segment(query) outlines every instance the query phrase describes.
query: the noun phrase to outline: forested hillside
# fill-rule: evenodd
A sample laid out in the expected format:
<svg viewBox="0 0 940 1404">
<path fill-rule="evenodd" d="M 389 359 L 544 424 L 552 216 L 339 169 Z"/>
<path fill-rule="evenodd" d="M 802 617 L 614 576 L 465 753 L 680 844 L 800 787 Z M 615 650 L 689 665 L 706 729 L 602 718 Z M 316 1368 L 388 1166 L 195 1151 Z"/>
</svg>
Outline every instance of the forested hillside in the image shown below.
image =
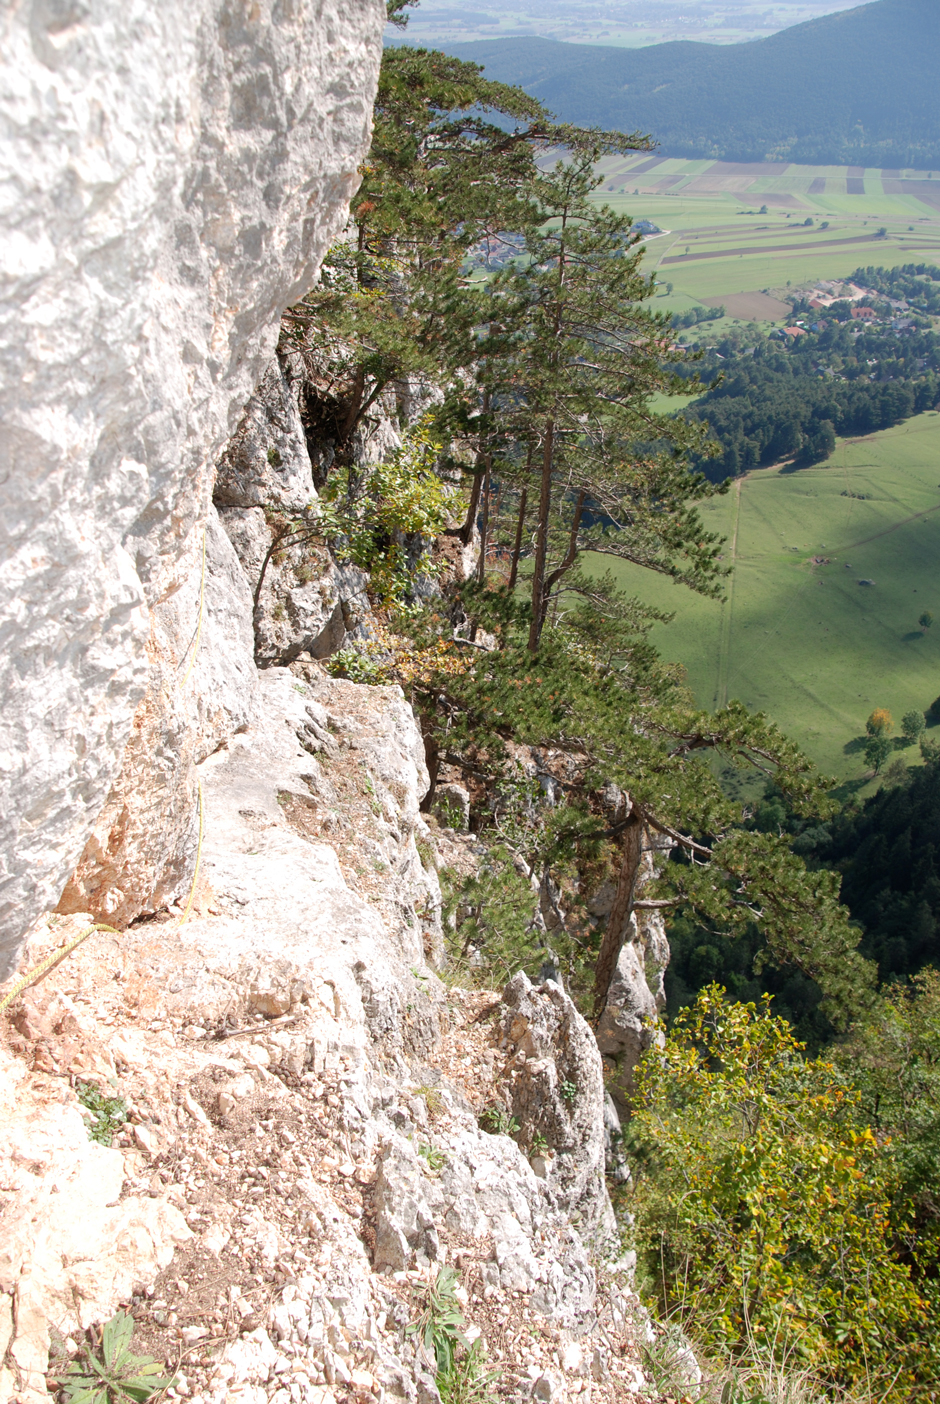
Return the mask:
<svg viewBox="0 0 940 1404">
<path fill-rule="evenodd" d="M 679 42 L 634 49 L 556 43 L 545 39 L 518 38 L 456 46 L 453 52 L 484 65 L 488 77 L 521 86 L 565 120 L 652 134 L 666 155 L 739 161 L 788 161 L 900 168 L 940 166 L 940 106 L 936 99 L 936 75 L 940 58 L 940 9 L 934 0 L 877 0 L 871 4 L 788 28 L 764 40 L 727 46 Z"/>
</svg>

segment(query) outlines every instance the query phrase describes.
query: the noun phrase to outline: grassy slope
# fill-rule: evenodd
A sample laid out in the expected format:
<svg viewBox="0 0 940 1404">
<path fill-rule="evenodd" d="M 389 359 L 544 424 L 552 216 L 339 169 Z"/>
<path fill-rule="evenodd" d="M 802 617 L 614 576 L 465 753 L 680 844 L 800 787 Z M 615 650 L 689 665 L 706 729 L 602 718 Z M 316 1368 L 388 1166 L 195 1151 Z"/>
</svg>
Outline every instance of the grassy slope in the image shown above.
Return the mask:
<svg viewBox="0 0 940 1404">
<path fill-rule="evenodd" d="M 940 552 L 940 413 L 928 413 L 868 439 L 840 442 L 828 465 L 799 471 L 759 470 L 736 483 L 729 494 L 702 508 L 708 525 L 728 538 L 725 564 L 734 564 L 725 604 L 709 601 L 633 567 L 617 566 L 618 579 L 633 594 L 677 613 L 674 622 L 655 631 L 655 641 L 665 657 L 683 662 L 700 704 L 713 706 L 735 697 L 769 714 L 827 771 L 847 779 L 864 773 L 859 753 L 844 748 L 863 731 L 865 718 L 875 706 L 888 706 L 897 721 L 910 708 L 925 709 L 940 691 L 940 586 L 935 571 Z M 925 608 L 938 617 L 936 628 L 924 638 L 915 622 Z M 843 489 L 872 495 L 868 501 L 841 496 Z M 832 565 L 813 565 L 815 555 L 830 557 Z M 874 579 L 875 587 L 858 586 L 859 578 Z"/>
</svg>

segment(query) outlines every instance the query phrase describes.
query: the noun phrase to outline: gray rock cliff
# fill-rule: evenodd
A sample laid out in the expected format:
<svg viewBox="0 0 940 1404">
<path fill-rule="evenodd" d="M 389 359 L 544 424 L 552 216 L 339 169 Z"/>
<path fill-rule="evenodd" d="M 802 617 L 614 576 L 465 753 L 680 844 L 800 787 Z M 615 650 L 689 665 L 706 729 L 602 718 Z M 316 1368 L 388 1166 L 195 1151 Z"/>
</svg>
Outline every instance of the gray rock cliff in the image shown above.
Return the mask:
<svg viewBox="0 0 940 1404">
<path fill-rule="evenodd" d="M 212 471 L 275 347 L 280 311 L 313 283 L 324 250 L 341 225 L 368 139 L 384 19 L 381 0 L 197 0 L 153 6 L 142 0 L 39 1 L 4 7 L 0 23 L 0 249 L 0 530 L 3 534 L 0 570 L 0 856 L 0 975 L 9 972 L 31 921 L 58 899 L 114 786 L 136 717 L 149 746 L 179 723 L 208 745 L 204 704 L 172 702 L 165 727 L 153 722 L 163 691 L 185 668 L 199 611 L 184 628 L 173 599 L 199 579 Z M 145 909 L 150 893 L 86 874 L 77 880 L 106 895 L 98 911 Z M 169 822 L 180 832 L 192 797 L 185 784 Z M 241 723 L 241 703 L 218 714 L 223 731 Z M 153 852 L 146 859 L 154 876 L 162 861 Z"/>
</svg>

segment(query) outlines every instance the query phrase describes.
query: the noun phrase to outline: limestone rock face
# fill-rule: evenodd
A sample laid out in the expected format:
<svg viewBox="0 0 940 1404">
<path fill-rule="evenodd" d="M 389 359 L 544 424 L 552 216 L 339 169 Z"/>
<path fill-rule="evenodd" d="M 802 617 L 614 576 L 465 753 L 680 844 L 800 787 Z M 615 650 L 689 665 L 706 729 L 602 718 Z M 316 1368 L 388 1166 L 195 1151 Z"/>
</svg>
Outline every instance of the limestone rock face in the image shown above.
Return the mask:
<svg viewBox="0 0 940 1404">
<path fill-rule="evenodd" d="M 211 471 L 272 355 L 281 309 L 311 285 L 327 244 L 342 225 L 368 137 L 385 14 L 381 0 L 233 0 L 169 0 L 158 7 L 141 0 L 5 7 L 0 22 L 2 142 L 0 149 L 2 296 L 0 303 L 0 529 L 4 536 L 0 580 L 0 793 L 0 976 L 13 965 L 24 932 L 42 909 L 56 903 L 110 791 L 154 666 L 147 647 L 165 626 L 151 614 L 199 576 Z"/>
<path fill-rule="evenodd" d="M 504 991 L 500 1024 L 508 1058 L 507 1102 L 529 1146 L 539 1136 L 550 1154 L 545 1167 L 546 1191 L 556 1207 L 570 1217 L 585 1238 L 604 1240 L 613 1232 L 614 1222 L 605 1182 L 604 1090 L 601 1060 L 593 1033 L 561 985 L 550 979 L 535 987 L 522 971 L 513 978 Z"/>
<path fill-rule="evenodd" d="M 198 834 L 196 767 L 218 745 L 254 722 L 258 709 L 258 678 L 252 661 L 251 604 L 247 585 L 233 549 L 212 508 L 205 531 L 205 568 L 193 572 L 176 593 L 152 612 L 148 648 L 149 688 L 135 715 L 119 775 L 96 822 L 74 875 L 69 879 L 58 906 L 59 913 L 90 912 L 106 923 L 122 926 L 140 915 L 165 907 L 187 886 L 192 874 Z"/>
<path fill-rule="evenodd" d="M 670 950 L 662 917 L 658 911 L 641 911 L 632 913 L 626 939 L 621 950 L 595 1036 L 608 1073 L 608 1085 L 621 1111 L 625 1109 L 634 1089 L 633 1074 L 635 1068 L 656 1037 L 654 1022 L 665 1007 L 664 975 L 669 963 Z M 638 884 L 639 892 L 653 878 L 668 854 L 671 841 L 647 835 Z M 591 910 L 608 916 L 612 904 L 613 888 L 599 892 Z"/>
</svg>

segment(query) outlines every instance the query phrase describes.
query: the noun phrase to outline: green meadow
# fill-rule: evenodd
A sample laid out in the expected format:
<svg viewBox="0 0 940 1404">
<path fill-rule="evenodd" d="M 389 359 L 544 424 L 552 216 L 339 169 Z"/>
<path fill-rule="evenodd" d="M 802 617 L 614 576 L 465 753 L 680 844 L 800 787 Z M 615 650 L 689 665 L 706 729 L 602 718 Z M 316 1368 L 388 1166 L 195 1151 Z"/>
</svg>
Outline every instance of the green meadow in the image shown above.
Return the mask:
<svg viewBox="0 0 940 1404">
<path fill-rule="evenodd" d="M 778 293 L 823 279 L 843 278 L 860 266 L 940 261 L 940 172 L 850 172 L 846 168 L 774 165 L 738 166 L 727 163 L 639 158 L 608 158 L 598 166 L 605 184 L 596 197 L 637 218 L 650 219 L 667 232 L 647 241 L 645 264 L 662 284 L 672 283 L 672 294 L 659 293 L 656 304 L 661 310 L 683 311 L 699 302 L 769 289 Z"/>
<path fill-rule="evenodd" d="M 827 464 L 795 471 L 782 467 L 756 470 L 734 483 L 727 494 L 702 504 L 706 527 L 725 537 L 724 562 L 729 571 L 724 602 L 704 599 L 647 571 L 595 557 L 599 568 L 611 563 L 622 586 L 644 601 L 675 613 L 672 623 L 657 628 L 652 637 L 664 656 L 685 666 L 689 683 L 702 707 L 717 707 L 734 697 L 773 718 L 827 772 L 849 781 L 865 774 L 857 740 L 873 707 L 888 707 L 898 724 L 904 711 L 928 708 L 940 689 L 940 415 L 933 411 L 866 439 L 841 441 Z M 925 635 L 916 622 L 925 610 L 938 621 Z M 906 750 L 905 759 L 920 762 L 916 750 Z"/>
</svg>

